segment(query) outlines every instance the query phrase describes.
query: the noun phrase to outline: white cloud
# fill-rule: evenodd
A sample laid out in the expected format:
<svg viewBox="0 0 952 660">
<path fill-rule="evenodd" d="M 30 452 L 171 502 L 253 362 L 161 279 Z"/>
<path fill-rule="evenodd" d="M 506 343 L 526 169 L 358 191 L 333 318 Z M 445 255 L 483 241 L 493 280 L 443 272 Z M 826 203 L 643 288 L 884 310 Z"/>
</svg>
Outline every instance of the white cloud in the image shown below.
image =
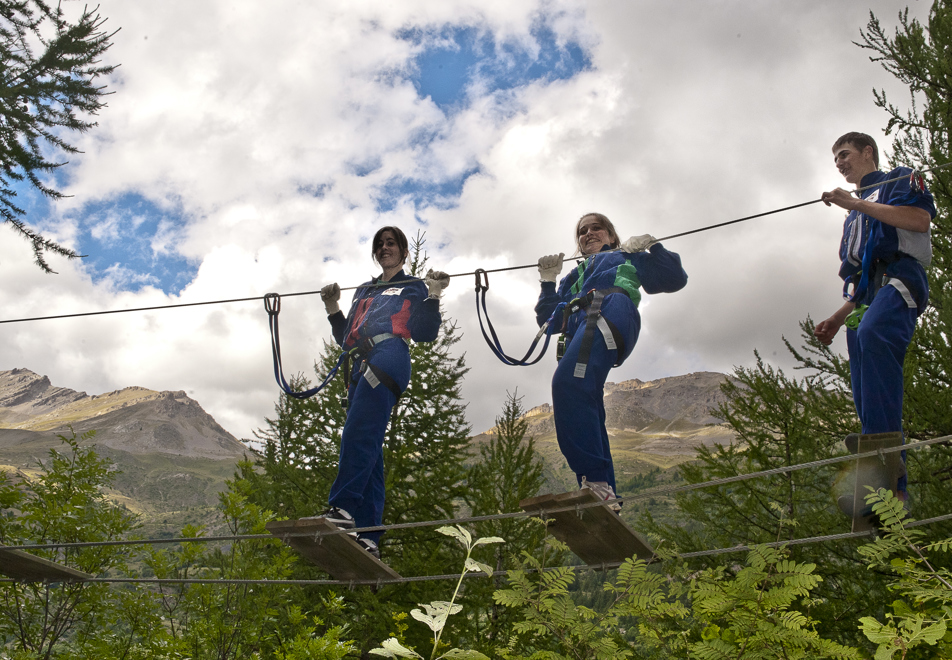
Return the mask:
<svg viewBox="0 0 952 660">
<path fill-rule="evenodd" d="M 68 198 L 56 206 L 61 219 L 86 204 L 130 192 L 182 213 L 186 227 L 163 226 L 151 247 L 158 256 L 174 249 L 200 265 L 194 281 L 176 298 L 147 287 L 134 294 L 119 291 L 132 276 L 120 267 L 95 285 L 80 263 L 53 261 L 60 276 L 44 276 L 32 265 L 26 243 L 10 239 L 0 244 L 0 267 L 9 286 L 0 292 L 6 319 L 316 290 L 331 280 L 353 286 L 372 274 L 368 240 L 378 225 L 396 223 L 415 233 L 417 209 L 406 202 L 383 214 L 373 210 L 378 187 L 398 176 L 437 180 L 479 167 L 454 208 L 421 210 L 432 265 L 453 272 L 531 263 L 543 254 L 571 251 L 573 221 L 585 211 L 602 210 L 627 235 L 646 232 L 663 236 L 811 199 L 842 182 L 832 167 L 828 144 L 846 130 L 865 130 L 890 145 L 869 88 L 902 89 L 852 42 L 868 18 L 867 6 L 822 2 L 488 2 L 314 3 L 192 2 L 134 3 L 104 0 L 100 10 L 119 31 L 107 61 L 120 62 L 100 124 L 77 143 L 84 153 L 69 166 Z M 650 378 L 752 363 L 754 347 L 783 366 L 788 364 L 780 337 L 794 338 L 806 313 L 821 319 L 839 304 L 836 256 L 841 213 L 818 205 L 668 242 L 682 256 L 691 281 L 683 292 L 645 299 L 642 336 L 631 358 L 611 379 Z M 4 368 L 25 367 L 49 375 L 55 384 L 96 393 L 131 385 L 188 391 L 232 433 L 247 439 L 271 412 L 278 391 L 272 379 L 267 319 L 260 301 L 215 306 L 5 325 L 8 335 L 0 351 Z M 547 14 L 560 39 L 581 40 L 590 50 L 594 68 L 565 80 L 473 97 L 469 106 L 448 117 L 406 80 L 415 46 L 397 37 L 398 30 L 464 23 L 528 45 L 539 14 Z M 471 276 L 453 280 L 445 306 L 463 329 L 470 371 L 464 390 L 476 431 L 489 425 L 516 386 L 529 406 L 547 401 L 554 356 L 526 370 L 506 367 L 492 358 L 477 329 Z M 533 335 L 537 276 L 532 269 L 490 275 L 489 309 L 507 351 L 521 356 Z M 316 296 L 285 298 L 281 326 L 286 370 L 308 372 L 330 329 Z M 95 230 L 100 237 L 118 235 L 120 219 L 107 213 Z M 68 242 L 78 233 L 73 219 L 49 233 Z M 871 8 L 886 22 L 893 20 L 893 3 L 879 0 Z M 355 168 L 377 168 L 361 177 Z"/>
</svg>

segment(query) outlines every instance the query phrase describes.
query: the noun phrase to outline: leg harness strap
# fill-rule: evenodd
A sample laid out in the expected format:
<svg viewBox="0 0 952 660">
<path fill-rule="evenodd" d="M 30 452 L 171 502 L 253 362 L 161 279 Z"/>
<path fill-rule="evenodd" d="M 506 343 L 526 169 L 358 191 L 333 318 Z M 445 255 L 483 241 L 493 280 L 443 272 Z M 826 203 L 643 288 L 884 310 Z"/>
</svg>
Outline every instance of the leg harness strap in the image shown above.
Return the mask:
<svg viewBox="0 0 952 660">
<path fill-rule="evenodd" d="M 393 378 L 382 369 L 369 363 L 365 358 L 376 345 L 388 339 L 402 338 L 391 333 L 382 333 L 369 338 L 362 338 L 357 346 L 344 354 L 344 366 L 345 390 L 349 388 L 353 372 L 353 366 L 359 363 L 359 370 L 373 389 L 382 384 L 394 394 L 398 400 L 403 392 Z M 344 407 L 348 408 L 348 400 L 346 396 L 340 401 Z"/>
</svg>

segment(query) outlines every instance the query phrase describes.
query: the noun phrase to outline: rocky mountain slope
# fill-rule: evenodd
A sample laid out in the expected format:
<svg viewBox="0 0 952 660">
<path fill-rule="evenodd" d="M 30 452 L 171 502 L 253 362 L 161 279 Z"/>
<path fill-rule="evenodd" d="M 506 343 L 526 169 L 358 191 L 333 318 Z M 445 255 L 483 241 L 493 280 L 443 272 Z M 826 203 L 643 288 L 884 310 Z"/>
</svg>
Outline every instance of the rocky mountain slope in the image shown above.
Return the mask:
<svg viewBox="0 0 952 660">
<path fill-rule="evenodd" d="M 719 388 L 727 376 L 711 372 L 698 372 L 646 382 L 635 379 L 619 383 L 607 383 L 605 389 L 606 421 L 620 488 L 626 481 L 657 468 L 663 471 L 694 458 L 699 446 L 728 445 L 735 439 L 733 433 L 712 415 L 712 409 L 727 401 Z M 527 435 L 532 436 L 546 464 L 547 487 L 554 491 L 560 488 L 571 489 L 575 487 L 575 477 L 569 470 L 558 448 L 551 405 L 545 404 L 528 410 L 525 416 L 529 424 Z M 485 442 L 497 430 L 493 428 L 475 437 L 474 443 Z"/>
<path fill-rule="evenodd" d="M 71 436 L 70 426 L 78 437 L 91 429 L 96 433 L 87 443 L 95 445 L 97 452 L 115 462 L 119 471 L 111 497 L 142 516 L 147 525 L 164 525 L 174 532 L 185 522 L 203 522 L 203 517 L 210 514 L 224 485 L 224 480 L 232 476 L 237 461 L 250 451 L 182 391 L 157 391 L 136 387 L 91 396 L 86 393 L 52 385 L 48 378 L 23 368 L 0 372 L 0 470 L 27 478 L 37 472 L 39 461 L 46 459 L 50 448 L 60 449 L 59 435 Z"/>
<path fill-rule="evenodd" d="M 37 474 L 50 449 L 62 448 L 57 435 L 70 435 L 70 427 L 79 435 L 91 429 L 97 432 L 88 442 L 103 456 L 115 462 L 119 473 L 110 497 L 142 515 L 148 535 L 176 535 L 184 523 L 210 524 L 214 521 L 217 496 L 234 473 L 237 461 L 251 452 L 183 392 L 158 392 L 135 386 L 95 396 L 50 384 L 49 379 L 22 368 L 0 372 L 0 470 L 15 478 L 29 479 Z M 645 382 L 637 380 L 605 385 L 606 414 L 620 492 L 646 485 L 645 476 L 663 480 L 673 477 L 672 468 L 695 457 L 697 447 L 731 443 L 733 436 L 710 412 L 725 400 L 720 389 L 724 374 L 702 372 Z M 575 489 L 575 480 L 558 449 L 551 406 L 545 403 L 526 412 L 530 435 L 545 463 L 546 489 L 552 491 Z M 489 439 L 495 428 L 473 438 L 474 449 Z"/>
</svg>

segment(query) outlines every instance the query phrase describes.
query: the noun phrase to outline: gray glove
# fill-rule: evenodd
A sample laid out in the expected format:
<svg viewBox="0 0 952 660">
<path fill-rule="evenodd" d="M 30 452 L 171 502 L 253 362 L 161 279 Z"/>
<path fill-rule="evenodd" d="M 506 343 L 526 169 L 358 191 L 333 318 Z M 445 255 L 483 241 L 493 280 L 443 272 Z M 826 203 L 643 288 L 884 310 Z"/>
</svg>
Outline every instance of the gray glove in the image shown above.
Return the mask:
<svg viewBox="0 0 952 660">
<path fill-rule="evenodd" d="M 557 255 L 549 255 L 541 257 L 538 261 L 538 266 L 540 281 L 545 282 L 556 282 L 562 269 L 564 253 L 560 253 Z"/>
<path fill-rule="evenodd" d="M 324 286 L 320 292 L 321 297 L 328 315 L 332 315 L 340 311 L 338 302 L 340 298 L 341 291 L 339 286 L 335 281 L 335 283 Z"/>
<path fill-rule="evenodd" d="M 637 236 L 631 237 L 623 242 L 621 246 L 621 251 L 628 253 L 635 253 L 644 251 L 653 244 L 657 243 L 657 239 L 648 234 Z"/>
<path fill-rule="evenodd" d="M 450 277 L 447 273 L 430 269 L 425 276 L 424 281 L 428 289 L 428 298 L 440 299 L 443 290 L 450 284 Z"/>
</svg>

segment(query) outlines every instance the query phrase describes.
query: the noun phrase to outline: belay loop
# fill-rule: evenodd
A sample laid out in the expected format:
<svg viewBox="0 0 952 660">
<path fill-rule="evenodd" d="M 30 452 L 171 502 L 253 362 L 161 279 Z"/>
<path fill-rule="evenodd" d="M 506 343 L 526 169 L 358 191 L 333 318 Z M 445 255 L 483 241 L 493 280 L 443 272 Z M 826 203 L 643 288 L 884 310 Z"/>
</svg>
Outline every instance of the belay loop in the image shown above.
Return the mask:
<svg viewBox="0 0 952 660">
<path fill-rule="evenodd" d="M 280 312 L 280 295 L 276 293 L 268 293 L 263 297 L 265 309 L 269 317 L 269 327 L 271 335 L 272 354 L 273 358 L 275 379 L 282 391 L 289 396 L 298 399 L 307 399 L 321 391 L 332 379 L 339 369 L 347 353 L 342 354 L 336 364 L 322 383 L 317 387 L 301 392 L 293 390 L 287 382 L 283 373 L 279 334 L 278 316 Z"/>
<path fill-rule="evenodd" d="M 545 355 L 551 336 L 546 332 L 551 321 L 561 309 L 556 310 L 552 317 L 540 328 L 524 357 L 519 359 L 507 355 L 502 348 L 497 335 L 489 318 L 485 300 L 489 286 L 488 279 L 488 273 L 483 269 L 476 269 L 475 274 L 476 309 L 482 335 L 493 354 L 504 363 L 511 366 L 529 366 L 535 364 Z M 528 361 L 543 335 L 545 336 L 545 341 L 539 354 L 533 361 Z M 483 315 L 485 315 L 485 327 L 483 321 Z M 488 327 L 489 333 L 487 334 L 486 327 Z"/>
</svg>

